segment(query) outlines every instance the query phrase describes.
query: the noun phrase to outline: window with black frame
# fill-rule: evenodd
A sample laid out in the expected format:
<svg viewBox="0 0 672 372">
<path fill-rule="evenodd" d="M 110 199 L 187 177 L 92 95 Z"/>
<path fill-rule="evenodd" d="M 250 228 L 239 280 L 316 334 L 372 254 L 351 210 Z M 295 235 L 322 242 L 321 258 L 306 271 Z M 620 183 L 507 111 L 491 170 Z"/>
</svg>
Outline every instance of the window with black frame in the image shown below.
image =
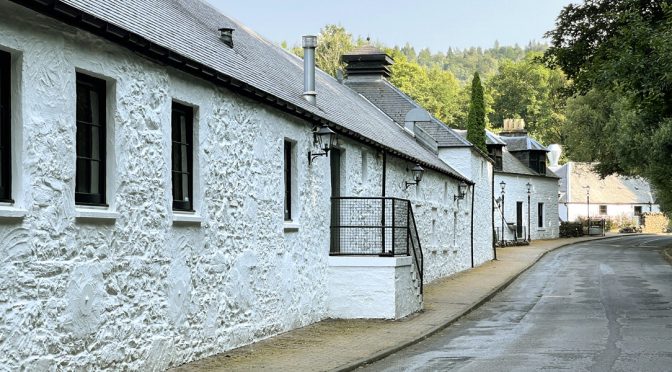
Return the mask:
<svg viewBox="0 0 672 372">
<path fill-rule="evenodd" d="M 193 211 L 193 108 L 188 106 L 173 102 L 171 123 L 172 131 L 172 152 L 171 156 L 172 160 L 172 183 L 173 209 L 183 211 Z"/>
<path fill-rule="evenodd" d="M 76 171 L 75 200 L 77 204 L 90 205 L 106 205 L 105 191 L 106 173 L 106 166 L 105 162 L 106 152 L 106 81 L 77 72 L 76 81 Z"/>
<path fill-rule="evenodd" d="M 543 222 L 544 220 L 544 203 L 538 203 L 538 211 L 537 215 L 538 219 L 538 226 L 539 228 L 543 228 L 544 226 Z"/>
<path fill-rule="evenodd" d="M 0 202 L 12 202 L 11 191 L 11 118 L 11 113 L 10 109 L 11 103 L 10 95 L 11 87 L 11 54 L 0 51 Z"/>
<path fill-rule="evenodd" d="M 284 200 L 284 221 L 292 221 L 292 179 L 291 175 L 292 161 L 292 142 L 285 140 L 284 143 L 284 187 L 285 191 Z"/>
</svg>

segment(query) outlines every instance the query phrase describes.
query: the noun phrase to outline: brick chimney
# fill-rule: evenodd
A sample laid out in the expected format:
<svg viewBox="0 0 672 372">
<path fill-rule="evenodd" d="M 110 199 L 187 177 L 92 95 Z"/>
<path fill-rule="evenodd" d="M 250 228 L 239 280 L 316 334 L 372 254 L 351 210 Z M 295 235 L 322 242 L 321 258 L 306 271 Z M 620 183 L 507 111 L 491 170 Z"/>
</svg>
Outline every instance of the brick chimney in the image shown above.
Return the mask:
<svg viewBox="0 0 672 372">
<path fill-rule="evenodd" d="M 511 137 L 526 137 L 528 133 L 525 129 L 525 123 L 524 119 L 504 119 L 503 126 L 503 130 L 499 134 L 500 136 Z"/>
</svg>

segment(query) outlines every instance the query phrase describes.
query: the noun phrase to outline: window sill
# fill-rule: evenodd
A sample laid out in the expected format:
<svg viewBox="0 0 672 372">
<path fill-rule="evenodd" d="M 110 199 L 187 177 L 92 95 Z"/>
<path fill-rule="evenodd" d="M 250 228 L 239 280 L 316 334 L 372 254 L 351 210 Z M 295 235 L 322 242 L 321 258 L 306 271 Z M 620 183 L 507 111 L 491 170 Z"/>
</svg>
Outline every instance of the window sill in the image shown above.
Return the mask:
<svg viewBox="0 0 672 372">
<path fill-rule="evenodd" d="M 194 212 L 183 212 L 173 211 L 173 224 L 179 224 L 183 225 L 187 224 L 194 225 L 200 225 L 203 221 L 203 217 Z"/>
<path fill-rule="evenodd" d="M 77 221 L 87 222 L 104 223 L 114 223 L 119 215 L 117 212 L 104 207 L 97 208 L 93 207 L 77 207 L 75 210 L 75 217 Z"/>
<path fill-rule="evenodd" d="M 283 228 L 284 232 L 294 232 L 299 230 L 300 226 L 300 224 L 296 222 L 290 221 L 285 221 L 283 225 Z"/>
<path fill-rule="evenodd" d="M 0 219 L 23 219 L 27 214 L 27 210 L 15 207 L 13 204 L 3 204 L 4 205 L 0 205 Z"/>
<path fill-rule="evenodd" d="M 538 228 L 537 231 L 545 231 L 548 229 L 544 228 Z"/>
</svg>

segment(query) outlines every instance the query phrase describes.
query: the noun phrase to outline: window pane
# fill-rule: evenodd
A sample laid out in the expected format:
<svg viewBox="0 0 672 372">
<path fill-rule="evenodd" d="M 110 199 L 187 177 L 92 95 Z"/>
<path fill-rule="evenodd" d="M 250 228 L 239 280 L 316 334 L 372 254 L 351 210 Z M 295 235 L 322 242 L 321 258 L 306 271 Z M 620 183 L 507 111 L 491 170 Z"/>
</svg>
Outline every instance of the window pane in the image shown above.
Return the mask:
<svg viewBox="0 0 672 372">
<path fill-rule="evenodd" d="M 83 84 L 77 84 L 77 109 L 76 114 L 78 122 L 79 121 L 90 123 L 91 121 L 91 115 L 90 98 L 89 94 L 90 86 Z"/>
<path fill-rule="evenodd" d="M 83 159 L 77 159 L 76 180 L 76 193 L 91 193 L 90 185 L 89 181 L 91 177 L 90 161 Z"/>
<path fill-rule="evenodd" d="M 76 140 L 77 156 L 82 157 L 90 158 L 92 154 L 92 150 L 91 149 L 92 145 L 91 138 L 91 127 L 88 125 L 79 123 L 77 126 Z"/>
<path fill-rule="evenodd" d="M 94 194 L 100 194 L 102 190 L 100 188 L 99 179 L 100 167 L 100 163 L 97 161 L 90 161 L 91 172 L 90 183 L 90 192 Z"/>
<path fill-rule="evenodd" d="M 171 159 L 172 167 L 171 169 L 174 171 L 179 171 L 179 172 L 183 171 L 181 167 L 181 145 L 179 144 L 173 143 L 171 147 L 172 147 Z"/>
</svg>

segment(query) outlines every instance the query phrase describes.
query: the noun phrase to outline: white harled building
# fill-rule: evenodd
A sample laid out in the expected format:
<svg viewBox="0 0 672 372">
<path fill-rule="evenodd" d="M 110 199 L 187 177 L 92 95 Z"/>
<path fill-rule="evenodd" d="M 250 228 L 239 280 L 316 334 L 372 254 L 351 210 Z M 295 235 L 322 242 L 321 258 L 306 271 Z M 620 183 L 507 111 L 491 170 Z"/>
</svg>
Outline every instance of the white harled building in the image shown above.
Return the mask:
<svg viewBox="0 0 672 372">
<path fill-rule="evenodd" d="M 0 315 L 0 365 L 11 370 L 85 369 L 160 370 L 218 353 L 327 318 L 400 318 L 422 308 L 422 285 L 493 259 L 492 218 L 483 217 L 492 207 L 492 183 L 486 183 L 492 162 L 478 154 L 463 161 L 478 166 L 453 165 L 451 158 L 423 132 L 407 129 L 362 95 L 319 70 L 312 74 L 315 38 L 304 37 L 306 60 L 300 60 L 199 0 L 115 1 L 1 1 L 0 13 Z"/>
<path fill-rule="evenodd" d="M 494 193 L 496 200 L 494 215 L 494 223 L 498 241 L 525 241 L 543 239 L 554 239 L 559 237 L 558 199 L 559 195 L 559 177 L 545 165 L 548 149 L 529 136 L 526 130 L 523 119 L 505 119 L 502 131 L 498 135 L 488 132 L 486 143 L 491 157 L 496 160 L 494 175 Z"/>
</svg>

